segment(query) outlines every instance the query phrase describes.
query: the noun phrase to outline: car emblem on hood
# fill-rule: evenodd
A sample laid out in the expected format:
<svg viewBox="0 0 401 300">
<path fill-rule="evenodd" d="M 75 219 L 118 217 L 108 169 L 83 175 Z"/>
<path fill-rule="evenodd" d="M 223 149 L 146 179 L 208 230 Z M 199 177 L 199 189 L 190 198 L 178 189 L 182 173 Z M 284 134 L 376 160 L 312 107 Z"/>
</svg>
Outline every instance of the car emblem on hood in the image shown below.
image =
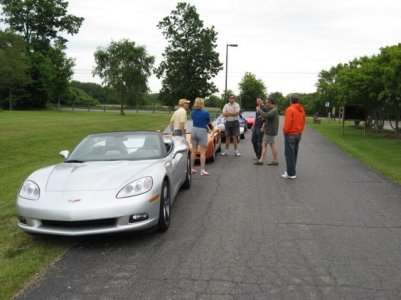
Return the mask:
<svg viewBox="0 0 401 300">
<path fill-rule="evenodd" d="M 83 199 L 67 199 L 67 201 L 73 204 L 81 201 Z"/>
</svg>

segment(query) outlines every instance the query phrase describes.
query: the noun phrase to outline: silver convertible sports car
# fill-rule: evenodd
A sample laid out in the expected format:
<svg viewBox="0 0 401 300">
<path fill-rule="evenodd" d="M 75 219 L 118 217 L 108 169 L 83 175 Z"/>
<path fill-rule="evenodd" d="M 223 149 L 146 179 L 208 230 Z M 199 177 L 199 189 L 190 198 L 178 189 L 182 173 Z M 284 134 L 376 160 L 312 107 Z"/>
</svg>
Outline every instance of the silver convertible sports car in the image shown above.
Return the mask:
<svg viewBox="0 0 401 300">
<path fill-rule="evenodd" d="M 113 132 L 92 134 L 83 139 L 71 153 L 65 150 L 60 152 L 66 160 L 62 163 L 37 170 L 24 181 L 18 195 L 16 205 L 18 217 L 18 226 L 23 230 L 30 233 L 64 235 L 70 236 L 87 235 L 139 230 L 156 227 L 160 231 L 166 231 L 169 227 L 171 206 L 180 188 L 188 189 L 191 185 L 191 172 L 190 151 L 185 138 L 162 136 L 158 131 L 131 131 L 127 132 Z"/>
</svg>

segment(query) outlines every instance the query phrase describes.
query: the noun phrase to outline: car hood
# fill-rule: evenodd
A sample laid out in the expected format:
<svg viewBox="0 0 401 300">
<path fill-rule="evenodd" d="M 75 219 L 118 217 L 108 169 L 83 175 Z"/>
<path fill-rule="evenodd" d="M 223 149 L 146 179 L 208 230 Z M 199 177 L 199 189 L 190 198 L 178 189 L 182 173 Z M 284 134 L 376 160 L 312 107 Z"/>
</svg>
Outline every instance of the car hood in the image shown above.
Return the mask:
<svg viewBox="0 0 401 300">
<path fill-rule="evenodd" d="M 57 164 L 50 173 L 46 185 L 46 191 L 92 191 L 116 189 L 134 179 L 134 175 L 139 175 L 146 169 L 157 162 L 149 160 L 147 161 L 124 161 L 102 162 L 67 163 Z"/>
</svg>

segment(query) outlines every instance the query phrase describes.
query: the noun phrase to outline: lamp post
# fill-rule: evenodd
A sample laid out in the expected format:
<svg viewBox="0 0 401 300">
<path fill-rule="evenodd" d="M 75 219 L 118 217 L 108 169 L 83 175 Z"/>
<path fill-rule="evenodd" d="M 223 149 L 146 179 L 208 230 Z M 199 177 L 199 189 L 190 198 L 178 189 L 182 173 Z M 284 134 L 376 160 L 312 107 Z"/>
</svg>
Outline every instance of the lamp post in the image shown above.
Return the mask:
<svg viewBox="0 0 401 300">
<path fill-rule="evenodd" d="M 227 101 L 227 82 L 228 66 L 228 47 L 238 47 L 238 44 L 226 44 L 226 59 L 225 82 L 225 86 L 224 99 L 226 103 Z"/>
</svg>

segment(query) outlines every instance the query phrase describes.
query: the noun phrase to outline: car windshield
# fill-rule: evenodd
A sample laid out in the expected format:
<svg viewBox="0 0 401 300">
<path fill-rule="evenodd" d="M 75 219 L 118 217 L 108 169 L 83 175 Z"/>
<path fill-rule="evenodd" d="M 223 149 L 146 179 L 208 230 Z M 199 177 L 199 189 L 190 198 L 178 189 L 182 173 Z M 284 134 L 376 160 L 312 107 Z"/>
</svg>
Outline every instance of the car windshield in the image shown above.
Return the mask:
<svg viewBox="0 0 401 300">
<path fill-rule="evenodd" d="M 114 132 L 110 133 L 105 133 L 93 134 L 88 136 L 78 144 L 66 161 L 66 162 L 91 161 L 129 160 L 133 160 L 154 159 L 162 157 L 163 153 L 162 142 L 160 134 L 157 132 Z"/>
</svg>

